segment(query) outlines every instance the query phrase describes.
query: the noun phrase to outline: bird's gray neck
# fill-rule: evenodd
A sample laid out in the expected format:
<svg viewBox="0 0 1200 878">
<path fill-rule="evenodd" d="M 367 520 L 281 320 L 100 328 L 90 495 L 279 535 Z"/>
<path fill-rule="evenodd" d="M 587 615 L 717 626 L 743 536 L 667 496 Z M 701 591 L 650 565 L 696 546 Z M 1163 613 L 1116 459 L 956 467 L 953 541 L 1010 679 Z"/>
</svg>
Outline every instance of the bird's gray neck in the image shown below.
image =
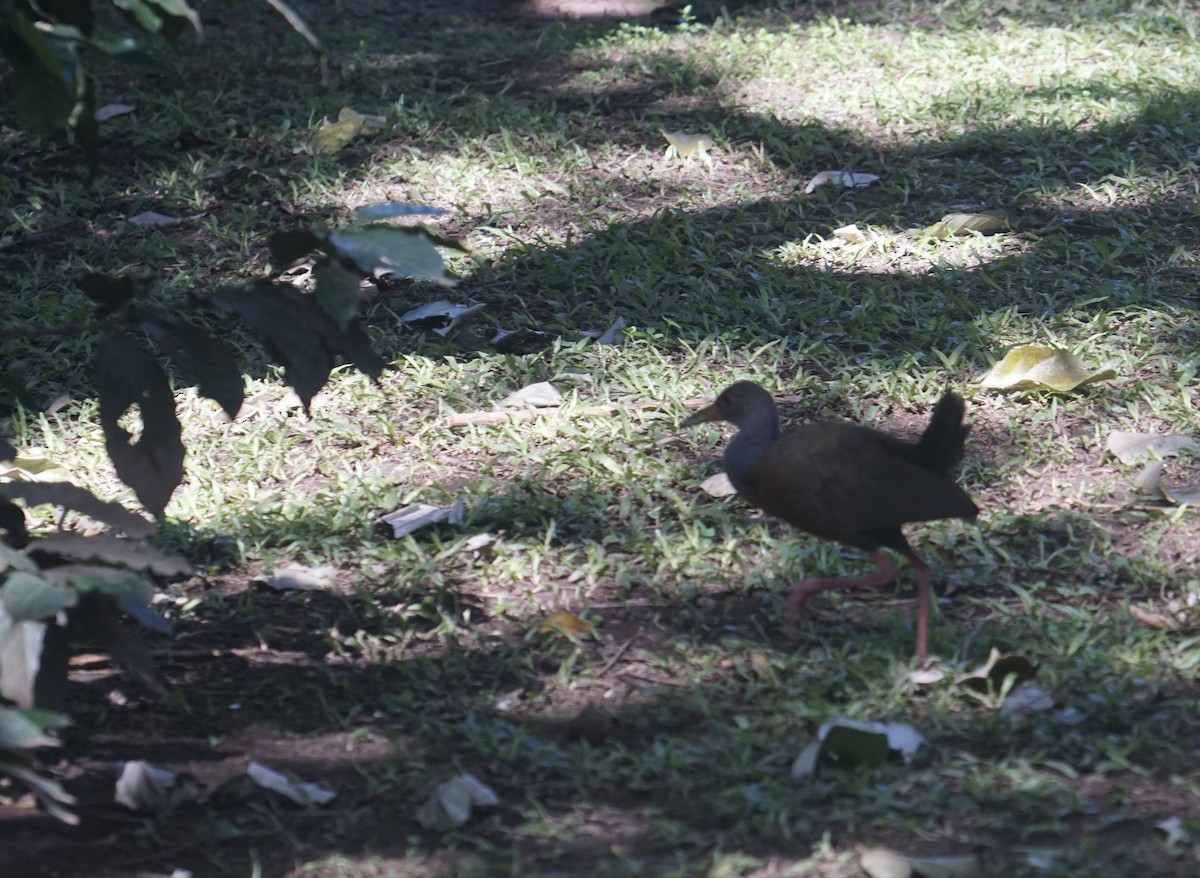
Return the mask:
<svg viewBox="0 0 1200 878">
<path fill-rule="evenodd" d="M 775 411 L 759 412 L 739 424 L 739 431 L 726 447 L 724 454 L 724 464 L 726 473 L 734 487 L 741 492 L 747 481 L 749 472 L 759 458 L 780 435 L 778 415 Z"/>
</svg>

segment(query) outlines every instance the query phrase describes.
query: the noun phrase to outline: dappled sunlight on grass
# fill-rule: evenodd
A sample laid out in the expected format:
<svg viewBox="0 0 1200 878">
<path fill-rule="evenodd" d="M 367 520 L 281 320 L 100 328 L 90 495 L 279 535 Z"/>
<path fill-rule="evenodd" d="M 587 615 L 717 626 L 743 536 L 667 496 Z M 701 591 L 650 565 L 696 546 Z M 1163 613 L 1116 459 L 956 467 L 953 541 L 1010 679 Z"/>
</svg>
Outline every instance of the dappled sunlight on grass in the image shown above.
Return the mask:
<svg viewBox="0 0 1200 878">
<path fill-rule="evenodd" d="M 160 705 L 96 656 L 72 671 L 79 703 L 68 757 L 81 761 L 86 823 L 127 833 L 87 854 L 116 878 L 188 866 L 199 878 L 260 870 L 267 878 L 514 874 L 857 875 L 857 844 L 936 854 L 985 850 L 1005 876 L 1029 874 L 1028 848 L 1058 856 L 1058 874 L 1190 876 L 1196 841 L 1165 845 L 1154 825 L 1173 816 L 1197 822 L 1197 515 L 1133 490 L 1138 471 L 1105 451 L 1112 430 L 1196 435 L 1199 324 L 1196 285 L 1200 58 L 1184 7 L 1114 2 L 751 4 L 638 22 L 554 20 L 545 8 L 347 3 L 311 10 L 329 49 L 330 81 L 278 31 L 213 10 L 203 46 L 178 51 L 185 96 L 114 70 L 111 87 L 138 110 L 105 124 L 99 177 L 88 188 L 65 148 L 9 132 L 0 138 L 3 277 L 13 331 L 0 340 L 16 402 L 5 402 L 3 434 L 58 461 L 96 494 L 134 503 L 105 458 L 89 361 L 96 334 L 37 335 L 45 327 L 91 319 L 77 280 L 85 271 L 152 274 L 151 302 L 174 309 L 222 284 L 265 273 L 271 231 L 342 222 L 356 206 L 388 199 L 446 208 L 430 225 L 473 248 L 449 259 L 457 287 L 386 278 L 364 288 L 363 321 L 390 368 L 377 383 L 338 367 L 307 416 L 285 401 L 280 370 L 254 345 L 239 348 L 254 411 L 231 423 L 191 390 L 177 389 L 189 475 L 168 506 L 162 547 L 189 557 L 199 575 L 161 586 L 174 637 L 152 644 L 172 697 Z M 799 631 L 783 631 L 784 598 L 801 577 L 861 573 L 871 562 L 699 488 L 720 466 L 721 428 L 677 429 L 690 404 L 744 378 L 777 395 L 785 425 L 841 417 L 912 437 L 947 387 L 965 396 L 971 429 L 960 481 L 983 510 L 979 521 L 911 527 L 912 544 L 931 562 L 937 598 L 930 643 L 946 674 L 918 687 L 909 677 L 915 606 L 911 568 L 901 563 L 894 586 L 818 596 Z M 151 757 L 189 770 L 218 790 L 253 757 L 340 790 L 336 807 L 306 811 L 221 792 L 184 818 L 112 818 L 102 762 Z M 790 777 L 793 760 L 836 715 L 911 723 L 927 738 L 915 761 Z M 987 391 L 978 382 L 1012 345 L 1057 345 L 1117 377 L 1064 394 Z M 970 698 L 955 681 L 995 648 L 1031 658 L 1050 704 L 1010 717 L 997 694 Z M 502 803 L 445 835 L 419 830 L 410 814 L 437 783 L 468 770 L 495 787 Z M 311 152 L 310 134 L 343 106 L 386 118 L 386 128 L 328 155 Z M 462 502 L 465 518 L 394 538 L 378 517 L 406 504 Z M 501 424 L 486 419 L 514 389 L 550 380 L 568 403 Z M 486 307 L 454 332 L 400 320 L 413 307 L 442 299 Z M 285 563 L 334 568 L 328 588 L 276 591 L 261 581 Z M 946 239 L 927 232 L 947 214 L 1002 212 L 1007 228 Z M 708 159 L 667 157 L 664 130 L 709 136 Z M 822 170 L 875 174 L 871 186 L 807 185 Z M 549 614 L 565 611 L 591 625 L 592 635 L 541 629 Z M 207 310 L 196 320 L 239 345 L 246 333 Z M 182 221 L 162 228 L 132 227 L 127 218 L 149 209 Z M 497 335 L 522 328 L 545 333 L 503 350 Z M 1187 453 L 1166 463 L 1181 484 L 1196 468 Z M 30 525 L 56 527 L 52 508 Z"/>
</svg>

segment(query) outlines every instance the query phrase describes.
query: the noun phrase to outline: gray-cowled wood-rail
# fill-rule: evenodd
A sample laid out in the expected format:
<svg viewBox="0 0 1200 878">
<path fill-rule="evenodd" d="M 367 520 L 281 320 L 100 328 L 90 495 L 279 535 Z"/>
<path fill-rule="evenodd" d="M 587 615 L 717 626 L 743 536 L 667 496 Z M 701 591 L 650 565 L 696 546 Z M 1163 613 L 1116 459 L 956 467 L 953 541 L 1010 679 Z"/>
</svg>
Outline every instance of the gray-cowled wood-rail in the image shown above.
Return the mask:
<svg viewBox="0 0 1200 878">
<path fill-rule="evenodd" d="M 838 541 L 866 552 L 877 565 L 873 572 L 859 576 L 804 579 L 788 597 L 785 619 L 790 623 L 798 618 L 809 595 L 823 590 L 887 584 L 896 577 L 896 566 L 882 549 L 891 549 L 907 557 L 914 568 L 918 598 L 915 659 L 923 658 L 927 651 L 931 567 L 910 547 L 900 527 L 907 523 L 952 518 L 973 520 L 979 512 L 974 502 L 952 477 L 961 457 L 969 427 L 963 424 L 965 407 L 961 397 L 947 391 L 937 403 L 928 426 L 917 441 L 907 441 L 861 425 L 845 422 L 824 422 L 802 425 L 781 434 L 777 406 L 766 389 L 744 380 L 727 387 L 712 404 L 683 421 L 681 427 L 712 421 L 729 421 L 739 429 L 724 451 L 724 467 L 732 485 L 748 503 L 811 534 Z"/>
</svg>

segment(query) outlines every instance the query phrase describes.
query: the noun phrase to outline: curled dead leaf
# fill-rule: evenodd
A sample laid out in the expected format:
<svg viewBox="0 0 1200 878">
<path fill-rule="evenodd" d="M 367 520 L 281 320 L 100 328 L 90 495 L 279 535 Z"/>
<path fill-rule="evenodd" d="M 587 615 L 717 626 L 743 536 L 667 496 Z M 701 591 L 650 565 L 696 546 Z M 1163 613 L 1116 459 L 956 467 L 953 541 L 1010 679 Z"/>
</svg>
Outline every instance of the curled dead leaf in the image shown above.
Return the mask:
<svg viewBox="0 0 1200 878">
<path fill-rule="evenodd" d="M 583 635 L 594 633 L 594 625 L 567 611 L 557 611 L 548 616 L 538 627 L 538 633 L 542 634 L 557 633 L 573 639 Z"/>
<path fill-rule="evenodd" d="M 1067 392 L 1088 384 L 1116 377 L 1115 370 L 1108 368 L 1094 372 L 1089 370 L 1078 357 L 1065 350 L 1039 345 L 1020 345 L 1009 351 L 1002 360 L 996 363 L 981 381 L 981 387 L 1004 390 L 1045 389 L 1061 392 Z"/>
</svg>

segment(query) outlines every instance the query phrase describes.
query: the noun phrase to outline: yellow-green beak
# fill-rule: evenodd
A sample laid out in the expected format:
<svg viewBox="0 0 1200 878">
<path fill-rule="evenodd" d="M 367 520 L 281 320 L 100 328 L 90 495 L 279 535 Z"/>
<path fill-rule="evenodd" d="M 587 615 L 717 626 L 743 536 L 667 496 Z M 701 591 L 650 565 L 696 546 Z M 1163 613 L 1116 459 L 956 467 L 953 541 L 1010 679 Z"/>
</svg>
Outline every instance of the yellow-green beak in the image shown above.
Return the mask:
<svg viewBox="0 0 1200 878">
<path fill-rule="evenodd" d="M 699 410 L 684 420 L 679 425 L 680 428 L 693 426 L 701 423 L 717 421 L 723 420 L 723 416 L 716 405 L 713 404 Z"/>
</svg>

